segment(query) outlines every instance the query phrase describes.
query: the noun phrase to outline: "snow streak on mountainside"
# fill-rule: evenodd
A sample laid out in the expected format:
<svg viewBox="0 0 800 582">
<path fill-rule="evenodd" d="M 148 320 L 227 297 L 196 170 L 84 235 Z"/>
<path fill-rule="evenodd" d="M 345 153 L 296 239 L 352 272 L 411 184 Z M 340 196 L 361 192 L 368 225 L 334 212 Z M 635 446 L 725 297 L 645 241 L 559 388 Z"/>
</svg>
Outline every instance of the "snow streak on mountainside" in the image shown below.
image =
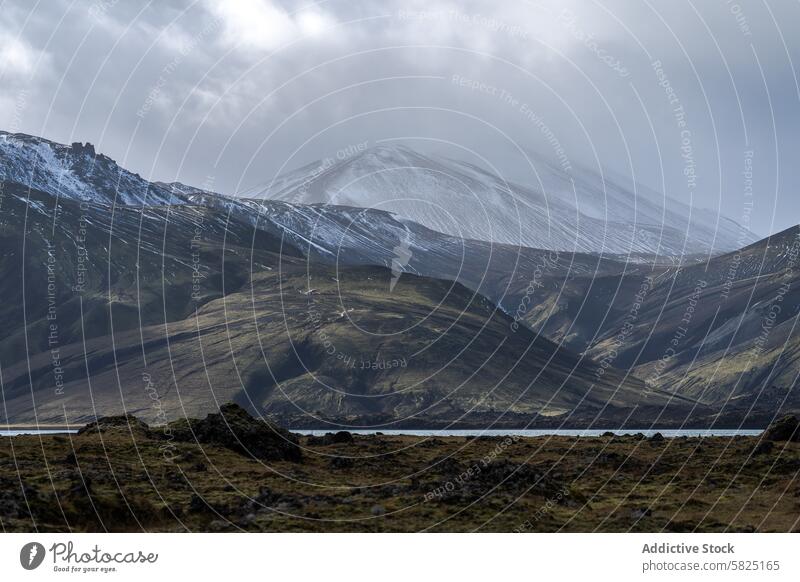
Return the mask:
<svg viewBox="0 0 800 582">
<path fill-rule="evenodd" d="M 55 196 L 106 205 L 134 206 L 195 203 L 223 206 L 240 216 L 245 215 L 261 229 L 290 236 L 292 242 L 314 253 L 335 258 L 341 248 L 361 248 L 358 264 L 391 264 L 395 245 L 410 237 L 411 252 L 423 251 L 437 259 L 464 260 L 462 239 L 542 249 L 615 255 L 622 259 L 651 261 L 653 253 L 666 257 L 735 250 L 757 239 L 752 233 L 708 211 L 692 209 L 640 187 L 635 195 L 616 182 L 576 168 L 570 175 L 544 162 L 537 163 L 540 185 L 535 189 L 512 184 L 474 165 L 441 157 L 426 157 L 405 147 L 377 146 L 337 163 L 311 164 L 277 178 L 258 199 L 273 199 L 270 204 L 219 195 L 179 183 L 150 182 L 123 168 L 89 144 L 61 145 L 39 137 L 0 132 L 0 180 L 17 183 Z"/>
<path fill-rule="evenodd" d="M 594 254 L 566 253 L 461 238 L 440 233 L 386 211 L 325 204 L 304 205 L 270 200 L 234 199 L 208 193 L 188 195 L 189 204 L 214 209 L 234 222 L 247 221 L 259 230 L 276 236 L 286 244 L 298 249 L 312 261 L 335 265 L 339 269 L 361 265 L 380 265 L 391 269 L 396 283 L 406 273 L 458 282 L 489 299 L 509 314 L 518 311 L 531 287 L 531 277 L 537 278 L 546 272 L 549 277 L 606 277 L 619 275 L 639 266 Z M 644 256 L 642 263 L 649 264 Z"/>
<path fill-rule="evenodd" d="M 475 165 L 437 156 L 425 156 L 403 146 L 376 146 L 343 161 L 313 164 L 283 175 L 250 196 L 304 204 L 324 203 L 386 210 L 440 232 L 465 238 L 564 251 L 618 253 L 652 253 L 674 255 L 730 251 L 755 241 L 757 237 L 730 220 L 709 211 L 690 207 L 638 186 L 635 194 L 609 178 L 604 179 L 588 170 L 578 169 L 569 174 L 544 161 L 535 160 L 539 183 L 528 187 L 510 183 Z"/>
<path fill-rule="evenodd" d="M 381 210 L 322 204 L 307 205 L 268 200 L 236 199 L 209 193 L 196 192 L 188 195 L 187 199 L 189 203 L 225 211 L 232 218 L 249 221 L 253 226 L 279 236 L 308 255 L 312 255 L 327 261 L 351 265 L 357 264 L 364 265 L 369 264 L 387 266 L 391 264 L 395 246 L 407 238 L 418 256 L 433 261 L 440 257 L 456 265 L 463 260 L 464 245 L 466 241 L 436 232 Z M 415 272 L 411 266 L 406 271 Z"/>
<path fill-rule="evenodd" d="M 106 205 L 150 205 L 179 204 L 184 202 L 181 196 L 166 185 L 152 183 L 121 167 L 113 160 L 102 154 L 97 154 L 91 144 L 74 143 L 70 146 L 23 134 L 11 134 L 0 131 L 0 179 L 21 184 L 56 196 Z"/>
</svg>

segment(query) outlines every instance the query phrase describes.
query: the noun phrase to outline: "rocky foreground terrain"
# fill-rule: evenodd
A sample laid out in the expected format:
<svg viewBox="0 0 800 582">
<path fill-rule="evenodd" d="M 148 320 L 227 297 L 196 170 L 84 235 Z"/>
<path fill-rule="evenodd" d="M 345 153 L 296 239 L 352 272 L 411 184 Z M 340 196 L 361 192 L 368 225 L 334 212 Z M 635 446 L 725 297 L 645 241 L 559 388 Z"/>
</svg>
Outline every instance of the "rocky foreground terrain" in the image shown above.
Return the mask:
<svg viewBox="0 0 800 582">
<path fill-rule="evenodd" d="M 609 435 L 595 438 L 571 438 L 358 436 L 344 431 L 320 436 L 298 436 L 251 417 L 233 403 L 204 418 L 150 427 L 131 416 L 104 418 L 72 435 L 4 437 L 0 441 L 0 521 L 3 531 L 363 531 L 797 531 L 800 527 L 800 432 L 796 418 L 786 417 L 759 437 L 675 438 Z"/>
</svg>

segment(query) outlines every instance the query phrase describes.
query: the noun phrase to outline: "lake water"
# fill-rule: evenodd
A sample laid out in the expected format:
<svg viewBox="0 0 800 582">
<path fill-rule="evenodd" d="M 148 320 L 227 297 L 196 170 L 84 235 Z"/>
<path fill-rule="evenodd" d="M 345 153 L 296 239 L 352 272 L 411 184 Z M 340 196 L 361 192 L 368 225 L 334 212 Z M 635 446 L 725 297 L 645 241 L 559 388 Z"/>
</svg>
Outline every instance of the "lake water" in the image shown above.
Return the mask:
<svg viewBox="0 0 800 582">
<path fill-rule="evenodd" d="M 596 429 L 586 430 L 575 429 L 507 430 L 385 430 L 355 430 L 349 430 L 352 434 L 373 435 L 380 431 L 383 435 L 396 436 L 400 435 L 441 437 L 452 436 L 509 436 L 518 435 L 524 437 L 559 436 L 596 437 L 606 432 L 612 432 L 616 435 L 630 435 L 641 433 L 648 437 L 660 432 L 666 438 L 687 437 L 742 436 L 757 436 L 763 432 L 762 430 L 737 430 L 713 429 L 705 430 L 683 429 L 636 429 L 630 430 Z M 298 434 L 320 436 L 333 431 L 329 430 L 294 430 Z"/>
<path fill-rule="evenodd" d="M 459 436 L 511 436 L 518 435 L 524 437 L 559 436 L 584 437 L 597 437 L 606 432 L 612 432 L 616 435 L 630 435 L 641 433 L 648 437 L 658 432 L 667 438 L 688 437 L 758 436 L 763 430 L 739 430 L 713 429 L 707 430 L 685 429 L 664 429 L 660 430 L 648 429 L 619 430 L 597 429 L 585 430 L 573 429 L 501 430 L 389 430 L 353 429 L 348 432 L 359 435 L 373 435 L 379 432 L 388 436 L 423 436 L 436 437 Z M 61 430 L 55 429 L 49 430 L 23 429 L 21 430 L 0 430 L 0 436 L 71 434 L 77 433 L 77 430 Z M 328 430 L 294 430 L 295 434 L 320 436 L 334 431 Z"/>
<path fill-rule="evenodd" d="M 34 435 L 68 434 L 72 434 L 77 433 L 77 430 L 51 429 L 53 430 L 22 429 L 18 430 L 0 430 L 0 437 L 5 436 Z"/>
</svg>

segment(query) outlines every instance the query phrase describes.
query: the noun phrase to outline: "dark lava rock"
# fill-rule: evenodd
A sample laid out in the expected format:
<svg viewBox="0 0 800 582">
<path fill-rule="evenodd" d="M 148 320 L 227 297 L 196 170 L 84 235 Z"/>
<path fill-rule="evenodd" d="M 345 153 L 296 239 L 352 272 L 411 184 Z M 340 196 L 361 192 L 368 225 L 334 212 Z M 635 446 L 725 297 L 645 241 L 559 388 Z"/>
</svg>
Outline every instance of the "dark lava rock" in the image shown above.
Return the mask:
<svg viewBox="0 0 800 582">
<path fill-rule="evenodd" d="M 631 455 L 621 453 L 614 451 L 609 452 L 596 455 L 597 456 L 586 458 L 590 465 L 596 465 L 602 467 L 606 467 L 618 470 L 625 466 L 627 470 L 632 470 L 637 468 L 641 468 L 642 464 L 639 459 Z"/>
<path fill-rule="evenodd" d="M 479 460 L 462 466 L 466 468 L 460 473 L 451 473 L 452 477 L 430 488 L 428 495 L 430 499 L 446 502 L 467 502 L 476 500 L 489 493 L 519 495 L 525 494 L 550 498 L 553 503 L 562 504 L 569 502 L 567 498 L 574 494 L 566 485 L 546 476 L 542 470 L 526 464 L 519 464 L 504 459 L 485 465 Z"/>
<path fill-rule="evenodd" d="M 615 433 L 614 433 L 610 431 L 606 431 L 600 436 L 605 437 L 612 437 L 612 438 L 616 436 Z"/>
<path fill-rule="evenodd" d="M 755 456 L 771 453 L 774 447 L 774 443 L 771 441 L 761 441 L 754 449 L 752 454 Z"/>
<path fill-rule="evenodd" d="M 351 432 L 345 431 L 340 431 L 335 433 L 327 433 L 321 437 L 315 436 L 308 437 L 308 444 L 311 446 L 324 446 L 334 444 L 351 443 L 355 440 Z"/>
<path fill-rule="evenodd" d="M 222 406 L 219 413 L 210 414 L 204 419 L 193 419 L 176 421 L 169 425 L 174 440 L 178 441 L 217 445 L 227 448 L 243 455 L 271 461 L 284 460 L 296 462 L 302 460 L 302 453 L 295 435 L 271 423 L 254 418 L 237 404 L 230 403 Z"/>
<path fill-rule="evenodd" d="M 451 456 L 443 456 L 432 459 L 429 464 L 431 469 L 441 473 L 447 476 L 457 475 L 467 467 Z"/>
<path fill-rule="evenodd" d="M 771 424 L 764 433 L 764 439 L 771 441 L 785 441 L 800 442 L 800 422 L 794 415 L 787 415 Z"/>
<path fill-rule="evenodd" d="M 252 500 L 252 505 L 259 505 L 268 506 L 273 505 L 279 501 L 281 497 L 280 495 L 274 492 L 268 487 L 260 487 L 257 494 Z"/>
<path fill-rule="evenodd" d="M 656 432 L 651 436 L 649 440 L 652 442 L 661 442 L 665 440 L 665 438 L 660 432 Z"/>
<path fill-rule="evenodd" d="M 354 461 L 352 458 L 344 457 L 335 457 L 330 460 L 330 464 L 331 468 L 336 469 L 345 469 L 350 468 L 354 466 Z"/>
<path fill-rule="evenodd" d="M 148 425 L 134 416 L 126 414 L 114 416 L 103 417 L 85 426 L 78 431 L 78 435 L 97 433 L 102 433 L 119 430 L 129 431 L 143 433 L 149 436 L 151 432 Z"/>
<path fill-rule="evenodd" d="M 335 444 L 342 443 L 349 443 L 353 442 L 354 438 L 351 432 L 345 431 L 338 431 L 331 436 L 331 442 Z"/>
<path fill-rule="evenodd" d="M 206 512 L 210 510 L 210 508 L 203 498 L 196 494 L 192 494 L 189 504 L 189 511 L 196 513 L 202 513 Z"/>
<path fill-rule="evenodd" d="M 242 508 L 249 512 L 258 512 L 273 509 L 286 513 L 291 513 L 303 508 L 304 505 L 302 497 L 285 494 L 281 494 L 273 491 L 267 487 L 261 487 L 258 494 L 251 499 L 245 501 Z"/>
<path fill-rule="evenodd" d="M 0 478 L 0 515 L 4 519 L 30 517 L 26 503 L 26 498 L 20 486 L 19 482 Z M 24 493 L 32 493 L 36 495 L 35 491 L 31 489 L 27 489 Z"/>
</svg>

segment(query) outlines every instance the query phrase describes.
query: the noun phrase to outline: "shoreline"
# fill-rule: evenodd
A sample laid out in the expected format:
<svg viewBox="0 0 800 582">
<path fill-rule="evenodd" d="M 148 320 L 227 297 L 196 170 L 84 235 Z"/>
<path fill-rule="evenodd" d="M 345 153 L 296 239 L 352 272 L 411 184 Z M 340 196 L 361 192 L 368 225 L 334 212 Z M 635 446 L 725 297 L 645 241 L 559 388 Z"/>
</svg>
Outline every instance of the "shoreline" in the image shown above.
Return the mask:
<svg viewBox="0 0 800 582">
<path fill-rule="evenodd" d="M 60 424 L 11 424 L 9 425 L 0 425 L 0 432 L 7 431 L 23 431 L 27 430 L 46 431 L 50 431 L 54 430 L 61 431 L 77 431 L 87 425 L 85 424 L 66 425 Z"/>
<path fill-rule="evenodd" d="M 616 432 L 628 434 L 661 432 L 688 431 L 700 432 L 755 431 L 763 432 L 772 423 L 743 423 L 727 422 L 719 424 L 687 423 L 666 423 L 649 427 L 647 423 L 618 426 L 599 426 L 595 424 L 571 423 L 488 423 L 484 425 L 473 423 L 423 423 L 406 425 L 402 423 L 387 426 L 351 424 L 353 422 L 310 423 L 306 425 L 293 425 L 268 417 L 261 418 L 296 434 L 306 434 L 345 431 L 363 434 L 411 434 L 417 432 L 467 432 L 471 433 L 521 431 L 531 432 L 535 431 L 559 433 L 574 432 Z M 76 431 L 92 423 L 88 422 L 78 424 L 34 423 L 0 424 L 0 432 L 9 431 Z"/>
<path fill-rule="evenodd" d="M 444 438 L 488 438 L 512 436 L 518 436 L 522 438 L 571 437 L 584 439 L 607 437 L 612 435 L 616 437 L 638 437 L 646 439 L 658 435 L 666 439 L 691 438 L 724 438 L 739 437 L 748 438 L 761 436 L 766 429 L 552 429 L 397 429 L 378 430 L 366 429 L 355 429 L 339 431 L 323 429 L 286 429 L 291 433 L 297 436 L 317 437 L 338 432 L 346 432 L 356 436 L 419 437 Z M 22 427 L 10 429 L 0 428 L 0 437 L 76 435 L 80 427 L 38 429 Z"/>
</svg>

